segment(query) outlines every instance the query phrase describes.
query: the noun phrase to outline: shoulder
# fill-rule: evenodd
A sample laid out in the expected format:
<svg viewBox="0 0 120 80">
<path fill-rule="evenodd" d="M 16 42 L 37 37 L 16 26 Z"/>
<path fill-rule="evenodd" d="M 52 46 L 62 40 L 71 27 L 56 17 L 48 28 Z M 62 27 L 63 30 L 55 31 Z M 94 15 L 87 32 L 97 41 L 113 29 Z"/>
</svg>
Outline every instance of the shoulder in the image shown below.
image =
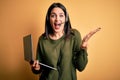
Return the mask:
<svg viewBox="0 0 120 80">
<path fill-rule="evenodd" d="M 81 34 L 80 33 L 77 29 L 72 29 L 71 31 L 71 35 L 72 34 L 76 36 Z"/>
<path fill-rule="evenodd" d="M 81 35 L 79 31 L 80 30 L 74 29 L 73 28 L 71 32 L 72 34 L 72 38 L 76 41 L 81 41 Z"/>
<path fill-rule="evenodd" d="M 38 39 L 40 41 L 47 39 L 47 38 L 44 33 L 40 35 Z"/>
</svg>

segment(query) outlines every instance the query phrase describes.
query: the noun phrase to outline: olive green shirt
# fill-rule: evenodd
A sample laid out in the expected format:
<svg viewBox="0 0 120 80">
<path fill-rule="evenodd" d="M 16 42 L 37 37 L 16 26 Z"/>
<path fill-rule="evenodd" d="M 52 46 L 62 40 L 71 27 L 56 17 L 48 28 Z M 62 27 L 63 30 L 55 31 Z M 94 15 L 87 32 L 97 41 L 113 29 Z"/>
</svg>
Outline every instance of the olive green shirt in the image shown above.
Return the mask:
<svg viewBox="0 0 120 80">
<path fill-rule="evenodd" d="M 71 32 L 71 37 L 69 39 L 65 39 L 65 35 L 63 35 L 60 39 L 56 40 L 53 40 L 42 35 L 42 37 L 41 35 L 38 42 L 37 53 L 37 58 L 39 61 L 40 62 L 55 68 L 58 70 L 54 70 L 43 66 L 42 65 L 40 71 L 37 71 L 33 70 L 33 72 L 37 74 L 40 73 L 41 75 L 39 80 L 77 80 L 76 75 L 76 69 L 80 70 L 78 71 L 83 71 L 86 66 L 86 65 L 88 61 L 87 55 L 87 51 L 85 49 L 81 49 L 80 47 L 81 43 L 81 36 L 79 32 L 75 29 L 74 28 Z"/>
</svg>

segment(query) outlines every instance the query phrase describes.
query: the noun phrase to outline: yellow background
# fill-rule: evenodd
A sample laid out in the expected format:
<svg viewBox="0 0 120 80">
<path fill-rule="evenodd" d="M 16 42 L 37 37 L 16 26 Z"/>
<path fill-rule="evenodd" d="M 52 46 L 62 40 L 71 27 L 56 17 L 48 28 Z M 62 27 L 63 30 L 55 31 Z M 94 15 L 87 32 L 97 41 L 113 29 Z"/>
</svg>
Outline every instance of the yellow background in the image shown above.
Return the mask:
<svg viewBox="0 0 120 80">
<path fill-rule="evenodd" d="M 45 18 L 48 7 L 54 2 L 59 2 L 63 3 L 66 7 L 68 11 L 70 18 L 73 29 L 74 28 L 78 29 L 81 33 L 82 37 L 91 30 L 92 30 L 98 27 L 101 27 L 102 29 L 92 37 L 89 41 L 88 49 L 89 57 L 88 55 L 89 60 L 88 64 L 86 68 L 83 72 L 77 72 L 77 74 L 78 80 L 120 80 L 120 27 L 120 0 L 0 0 L 0 80 L 38 80 L 39 76 L 32 73 L 30 67 L 30 66 L 25 60 L 24 62 L 23 43 L 23 36 L 27 35 L 28 34 L 32 34 L 33 40 L 33 44 L 34 56 L 35 58 L 36 47 L 38 38 L 44 31 Z"/>
</svg>

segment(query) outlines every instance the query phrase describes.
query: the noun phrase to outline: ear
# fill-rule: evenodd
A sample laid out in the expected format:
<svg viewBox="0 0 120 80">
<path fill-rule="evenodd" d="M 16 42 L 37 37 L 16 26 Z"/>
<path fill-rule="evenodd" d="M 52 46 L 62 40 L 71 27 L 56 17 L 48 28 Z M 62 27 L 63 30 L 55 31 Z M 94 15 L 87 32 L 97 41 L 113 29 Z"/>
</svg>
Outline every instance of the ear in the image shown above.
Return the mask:
<svg viewBox="0 0 120 80">
<path fill-rule="evenodd" d="M 46 17 L 47 22 L 49 19 L 48 14 Z"/>
<path fill-rule="evenodd" d="M 68 17 L 69 19 L 68 13 L 66 13 L 66 20 L 65 18 L 66 21 L 64 22 L 68 22 Z"/>
</svg>

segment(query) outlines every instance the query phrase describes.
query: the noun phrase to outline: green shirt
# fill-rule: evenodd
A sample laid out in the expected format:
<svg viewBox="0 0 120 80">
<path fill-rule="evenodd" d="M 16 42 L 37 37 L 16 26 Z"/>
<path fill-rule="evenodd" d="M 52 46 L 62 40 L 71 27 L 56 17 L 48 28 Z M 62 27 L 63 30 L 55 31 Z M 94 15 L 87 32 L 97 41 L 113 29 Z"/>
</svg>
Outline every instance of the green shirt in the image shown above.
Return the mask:
<svg viewBox="0 0 120 80">
<path fill-rule="evenodd" d="M 41 67 L 40 71 L 34 71 L 34 73 L 41 73 L 40 80 L 77 80 L 76 75 L 76 69 L 78 69 L 80 71 L 84 70 L 85 67 L 88 61 L 87 55 L 87 51 L 83 49 L 80 48 L 81 42 L 81 36 L 79 32 L 75 29 L 74 28 L 71 32 L 71 37 L 69 39 L 65 39 L 65 35 L 63 35 L 60 39 L 56 40 L 53 40 L 49 38 L 50 39 L 45 38 L 45 36 L 40 36 L 38 43 L 37 52 L 37 56 L 36 56 L 39 61 L 40 62 L 53 67 L 56 68 L 58 69 L 56 70 L 55 70 L 41 66 Z"/>
</svg>

